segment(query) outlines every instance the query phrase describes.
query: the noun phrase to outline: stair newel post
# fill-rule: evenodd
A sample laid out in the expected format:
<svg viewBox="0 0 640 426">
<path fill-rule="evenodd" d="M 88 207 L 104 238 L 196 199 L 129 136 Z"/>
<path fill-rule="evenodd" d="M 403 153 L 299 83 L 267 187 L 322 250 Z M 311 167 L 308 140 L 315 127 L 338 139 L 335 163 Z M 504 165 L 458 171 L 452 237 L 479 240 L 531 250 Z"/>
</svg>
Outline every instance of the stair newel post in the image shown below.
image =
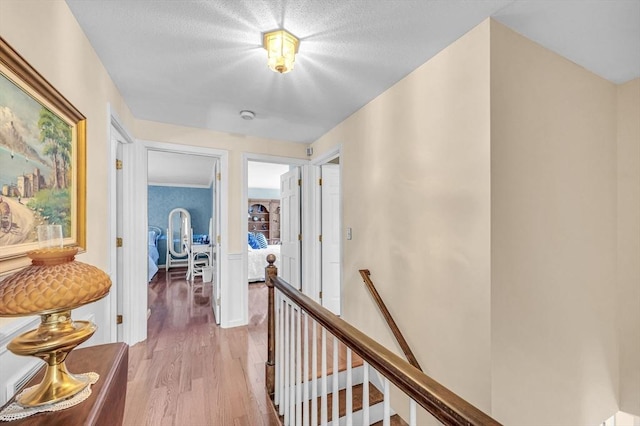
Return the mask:
<svg viewBox="0 0 640 426">
<path fill-rule="evenodd" d="M 267 319 L 268 337 L 268 347 L 267 360 L 265 364 L 265 381 L 268 394 L 273 398 L 275 390 L 275 305 L 274 284 L 273 280 L 277 275 L 277 268 L 275 265 L 276 258 L 274 254 L 269 254 L 266 259 L 269 265 L 265 269 L 265 279 L 268 290 L 268 315 Z"/>
</svg>

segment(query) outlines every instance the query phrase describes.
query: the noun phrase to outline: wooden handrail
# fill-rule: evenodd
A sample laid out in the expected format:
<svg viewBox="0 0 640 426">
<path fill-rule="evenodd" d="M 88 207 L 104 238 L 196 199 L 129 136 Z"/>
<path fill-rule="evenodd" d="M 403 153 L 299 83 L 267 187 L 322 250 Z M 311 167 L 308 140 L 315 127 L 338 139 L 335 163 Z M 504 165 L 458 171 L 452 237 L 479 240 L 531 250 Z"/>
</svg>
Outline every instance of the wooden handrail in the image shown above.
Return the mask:
<svg viewBox="0 0 640 426">
<path fill-rule="evenodd" d="M 394 320 L 381 297 L 370 278 L 370 271 L 366 269 L 359 271 L 368 289 L 385 319 L 394 336 L 398 342 L 409 363 L 421 371 L 423 371 L 403 335 Z"/>
<path fill-rule="evenodd" d="M 275 383 L 275 369 L 270 367 L 275 365 L 275 315 L 273 301 L 274 288 L 276 288 L 306 312 L 307 314 L 389 380 L 407 395 L 445 425 L 476 425 L 499 426 L 498 422 L 439 383 L 397 355 L 305 295 L 277 276 L 277 269 L 274 264 L 275 256 L 271 254 L 266 257 L 269 264 L 265 269 L 266 283 L 269 293 L 268 330 L 268 354 L 266 375 L 274 375 L 266 380 L 268 393 L 273 394 L 273 383 Z"/>
</svg>

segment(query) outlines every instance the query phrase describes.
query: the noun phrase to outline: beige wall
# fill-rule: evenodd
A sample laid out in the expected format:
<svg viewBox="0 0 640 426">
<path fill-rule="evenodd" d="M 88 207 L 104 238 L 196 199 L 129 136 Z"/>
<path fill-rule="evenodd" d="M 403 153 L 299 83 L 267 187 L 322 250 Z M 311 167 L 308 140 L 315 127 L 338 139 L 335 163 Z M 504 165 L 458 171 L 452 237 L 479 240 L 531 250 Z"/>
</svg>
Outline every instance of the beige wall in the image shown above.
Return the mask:
<svg viewBox="0 0 640 426">
<path fill-rule="evenodd" d="M 317 156 L 342 144 L 344 227 L 353 227 L 353 241 L 345 241 L 344 317 L 391 348 L 396 346 L 357 276 L 357 269 L 367 268 L 427 373 L 506 424 L 597 424 L 617 411 L 619 377 L 629 374 L 620 387 L 637 404 L 637 368 L 638 286 L 638 175 L 637 84 L 622 88 L 618 105 L 616 86 L 522 37 L 496 22 L 483 23 L 313 144 Z M 621 287 L 621 296 L 630 296 L 627 313 L 620 316 L 620 331 L 629 337 L 618 362 L 616 279 L 618 267 L 616 251 L 628 254 L 626 268 L 627 284 Z M 619 154 L 616 149 L 617 128 L 628 129 L 618 143 L 630 155 L 628 185 L 617 184 Z M 617 234 L 632 235 L 616 246 Z M 622 122 L 617 122 L 616 109 L 624 110 Z M 628 196 L 628 200 L 618 201 L 617 190 Z M 627 223 L 618 227 L 621 216 Z"/>
<path fill-rule="evenodd" d="M 614 412 L 619 387 L 621 408 L 638 414 L 639 374 L 638 313 L 639 199 L 639 81 L 617 88 L 610 84 L 492 22 L 486 21 L 313 144 L 317 155 L 342 143 L 344 225 L 353 227 L 354 240 L 345 242 L 345 317 L 388 346 L 397 349 L 363 287 L 357 269 L 367 268 L 427 373 L 483 409 L 507 424 L 562 423 L 594 424 Z M 0 35 L 88 117 L 87 252 L 78 259 L 107 269 L 107 102 L 111 104 L 129 129 L 142 139 L 230 150 L 229 202 L 230 232 L 240 229 L 241 158 L 244 151 L 305 159 L 304 146 L 267 141 L 155 123 L 134 120 L 64 1 L 0 0 Z M 92 343 L 105 342 L 107 299 L 77 311 L 94 314 L 99 327 Z M 1 359 L 0 384 L 21 367 L 16 357 L 6 352 Z M 230 251 L 241 251 L 241 237 L 231 235 Z M 616 317 L 615 276 L 620 277 L 618 313 Z"/>
<path fill-rule="evenodd" d="M 320 155 L 339 143 L 344 147 L 341 157 L 344 213 L 343 226 L 353 228 L 353 240 L 343 240 L 344 254 L 343 306 L 344 318 L 401 355 L 366 290 L 357 270 L 370 269 L 374 283 L 426 372 L 484 410 L 490 411 L 490 302 L 489 119 L 489 24 L 483 23 L 367 105 L 314 144 L 315 154 Z"/>
<path fill-rule="evenodd" d="M 93 264 L 103 269 L 107 268 L 108 257 L 106 241 L 108 229 L 106 225 L 107 221 L 108 183 L 107 175 L 108 133 L 109 128 L 107 106 L 109 102 L 126 126 L 131 126 L 133 117 L 71 12 L 64 1 L 14 0 L 1 0 L 0 5 L 0 35 L 83 114 L 87 117 L 87 218 L 87 242 L 86 253 L 80 256 L 80 260 Z"/>
<path fill-rule="evenodd" d="M 242 173 L 242 154 L 247 153 L 302 159 L 306 159 L 306 145 L 297 143 L 279 141 L 212 131 L 204 129 L 193 128 L 140 120 L 136 120 L 134 133 L 138 139 L 151 141 L 227 150 L 229 154 L 228 218 L 229 244 L 229 253 L 240 253 L 246 244 L 246 234 L 240 232 L 246 224 L 246 207 L 241 199 L 243 178 Z"/>
<path fill-rule="evenodd" d="M 615 329 L 616 241 L 616 89 L 614 85 L 519 35 L 496 22 L 491 23 L 491 70 L 492 290 L 492 392 L 493 414 L 506 424 L 598 424 L 615 412 L 618 381 L 617 339 Z"/>
<path fill-rule="evenodd" d="M 640 416 L 640 78 L 618 87 L 618 143 L 617 147 L 618 169 L 618 253 L 618 316 L 620 351 L 620 410 Z"/>
<path fill-rule="evenodd" d="M 78 24 L 64 1 L 1 0 L 0 5 L 0 35 L 87 118 L 87 242 L 86 253 L 77 257 L 81 261 L 92 264 L 104 270 L 108 269 L 107 223 L 108 203 L 107 155 L 109 125 L 107 108 L 108 102 L 126 125 L 131 126 L 134 120 L 123 100 Z M 105 340 L 107 336 L 100 336 L 100 327 L 95 340 Z"/>
<path fill-rule="evenodd" d="M 4 39 L 77 108 L 87 117 L 87 242 L 86 253 L 79 255 L 78 260 L 92 264 L 104 270 L 108 269 L 108 247 L 107 242 L 108 224 L 108 181 L 107 177 L 108 137 L 109 126 L 107 107 L 109 102 L 126 126 L 132 127 L 133 119 L 123 100 L 64 1 L 0 0 L 0 36 Z M 74 311 L 74 318 L 81 318 L 93 315 L 98 329 L 88 344 L 96 344 L 108 342 L 110 338 L 107 318 L 110 301 L 109 297 Z M 17 357 L 6 351 L 0 360 L 0 383 L 4 384 L 11 375 L 20 373 L 27 360 L 23 357 Z M 0 391 L 0 400 L 3 400 L 5 390 L 3 385 Z"/>
</svg>

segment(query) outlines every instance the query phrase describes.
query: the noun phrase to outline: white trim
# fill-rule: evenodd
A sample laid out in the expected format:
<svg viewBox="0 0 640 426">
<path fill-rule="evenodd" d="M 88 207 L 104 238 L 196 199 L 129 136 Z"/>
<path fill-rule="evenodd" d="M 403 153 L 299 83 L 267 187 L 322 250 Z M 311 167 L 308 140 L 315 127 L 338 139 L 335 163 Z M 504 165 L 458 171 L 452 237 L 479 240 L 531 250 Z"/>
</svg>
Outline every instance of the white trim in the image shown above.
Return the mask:
<svg viewBox="0 0 640 426">
<path fill-rule="evenodd" d="M 321 165 L 327 163 L 336 158 L 341 157 L 342 151 L 342 144 L 338 144 L 330 150 L 317 157 L 313 158 L 310 162 L 315 165 Z"/>
<path fill-rule="evenodd" d="M 192 188 L 207 189 L 211 188 L 213 184 L 212 183 L 208 185 L 196 184 L 172 184 L 153 182 L 148 182 L 148 186 L 152 186 L 173 187 L 181 187 Z"/>
<path fill-rule="evenodd" d="M 143 199 L 146 206 L 147 193 L 146 187 L 138 184 L 142 176 L 147 176 L 146 154 L 138 143 L 132 145 L 132 150 L 123 150 L 123 193 L 122 202 L 123 206 L 122 235 L 124 242 L 122 249 L 123 282 L 128 284 L 123 286 L 122 304 L 123 326 L 123 341 L 130 345 L 146 340 L 147 336 L 147 306 L 148 298 L 147 289 L 148 283 L 147 234 L 146 230 L 147 216 L 139 214 L 139 204 Z"/>
<path fill-rule="evenodd" d="M 5 401 L 9 399 L 22 389 L 25 384 L 43 367 L 43 364 L 36 359 L 32 358 L 32 361 L 26 363 L 26 366 L 20 370 L 17 374 L 15 374 L 8 379 L 5 386 Z"/>
<path fill-rule="evenodd" d="M 147 156 L 149 150 L 193 154 L 213 157 L 217 157 L 220 162 L 221 183 L 220 206 L 216 206 L 216 210 L 220 216 L 222 226 L 218 233 L 221 237 L 220 252 L 215 256 L 219 259 L 221 274 L 221 327 L 225 328 L 235 326 L 235 321 L 225 320 L 232 309 L 231 305 L 236 287 L 230 279 L 231 268 L 229 264 L 228 247 L 228 208 L 229 204 L 228 197 L 229 174 L 228 169 L 229 154 L 226 150 L 145 140 L 138 140 L 140 148 L 140 154 L 137 164 L 137 178 L 134 182 L 139 194 L 137 207 L 135 207 L 137 212 L 142 212 L 143 222 L 137 224 L 137 231 L 132 234 L 140 249 L 137 255 L 136 264 L 141 265 L 139 269 L 146 275 L 147 268 L 146 245 L 146 230 L 148 219 L 147 192 Z M 144 291 L 144 295 L 140 293 L 137 301 L 140 305 L 144 304 L 144 319 L 140 318 L 140 323 L 144 325 L 145 339 L 146 337 L 146 319 L 147 299 L 146 290 L 147 286 L 146 279 L 135 281 L 136 282 L 145 282 L 145 286 L 140 286 Z"/>
<path fill-rule="evenodd" d="M 343 208 L 344 204 L 343 199 L 343 178 L 342 161 L 339 161 L 340 189 L 339 216 L 339 221 L 341 229 L 340 238 L 341 238 L 340 251 L 340 277 L 341 283 L 340 294 L 341 314 L 344 315 L 344 305 L 343 300 L 344 290 L 344 247 L 345 238 L 343 238 L 344 227 L 343 216 Z M 313 278 L 315 281 L 315 291 L 320 293 L 322 279 L 321 274 L 322 266 L 321 245 L 318 243 L 311 251 L 312 259 L 307 259 L 306 268 L 314 273 Z M 312 205 L 307 213 L 316 219 L 312 224 L 314 227 L 312 231 L 318 234 L 321 232 L 321 194 L 316 194 Z M 320 166 L 342 156 L 342 144 L 338 144 L 330 150 L 315 158 L 311 162 L 312 165 Z M 318 303 L 322 304 L 319 299 Z"/>
<path fill-rule="evenodd" d="M 222 328 L 229 328 L 248 324 L 248 285 L 236 285 L 240 282 L 242 259 L 243 261 L 242 253 L 229 253 L 227 262 L 229 271 L 228 280 L 222 281 L 221 290 L 221 294 L 226 296 L 221 296 L 221 301 L 225 302 L 221 308 L 221 319 L 220 324 Z M 244 273 L 246 274 L 246 267 Z"/>
<path fill-rule="evenodd" d="M 292 165 L 297 166 L 310 163 L 308 159 L 304 159 L 292 157 L 276 156 L 270 155 L 245 152 L 243 155 L 243 160 L 249 161 L 269 163 L 280 164 Z"/>
<path fill-rule="evenodd" d="M 0 355 L 4 354 L 7 350 L 7 344 L 15 337 L 25 332 L 38 327 L 40 322 L 40 318 L 36 316 L 32 317 L 22 317 L 0 327 Z"/>
<path fill-rule="evenodd" d="M 107 103 L 107 108 L 109 119 L 109 123 L 114 126 L 125 139 L 125 141 L 120 141 L 123 143 L 134 143 L 134 140 L 130 133 L 124 125 L 118 115 L 116 111 L 112 108 L 110 103 Z"/>
<path fill-rule="evenodd" d="M 107 159 L 108 189 L 108 241 L 107 239 L 109 261 L 108 264 L 108 273 L 113 283 L 109 297 L 107 324 L 110 341 L 114 342 L 118 340 L 117 335 L 117 327 L 115 319 L 118 312 L 117 277 L 117 251 L 115 243 L 117 235 L 117 191 L 115 163 L 118 143 L 123 143 L 123 154 L 130 158 L 134 140 L 130 135 L 110 103 L 107 103 L 108 125 L 107 130 L 108 148 Z M 131 282 L 128 269 L 124 268 L 122 276 L 124 282 Z M 128 328 L 130 324 L 126 322 L 123 326 L 123 336 L 130 336 L 131 332 Z M 112 128 L 115 128 L 117 134 L 112 133 Z"/>
</svg>

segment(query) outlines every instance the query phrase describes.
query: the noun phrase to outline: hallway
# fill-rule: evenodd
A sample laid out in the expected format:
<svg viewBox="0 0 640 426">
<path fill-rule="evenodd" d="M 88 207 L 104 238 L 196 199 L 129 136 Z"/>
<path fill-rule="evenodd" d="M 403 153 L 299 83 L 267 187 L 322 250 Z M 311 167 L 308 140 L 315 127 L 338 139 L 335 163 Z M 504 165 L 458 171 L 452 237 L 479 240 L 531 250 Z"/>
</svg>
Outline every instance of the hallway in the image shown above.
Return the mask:
<svg viewBox="0 0 640 426">
<path fill-rule="evenodd" d="M 184 278 L 185 270 L 158 271 L 149 285 L 149 307 L 151 311 L 148 322 L 148 337 L 146 341 L 132 346 L 129 352 L 129 372 L 124 424 L 128 426 L 151 425 L 230 425 L 239 426 L 280 425 L 266 393 L 264 381 L 267 337 L 266 332 L 266 287 L 262 284 L 251 284 L 249 292 L 249 309 L 250 317 L 249 326 L 223 329 L 215 325 L 211 305 L 211 284 L 207 283 L 203 288 L 192 289 Z"/>
</svg>

